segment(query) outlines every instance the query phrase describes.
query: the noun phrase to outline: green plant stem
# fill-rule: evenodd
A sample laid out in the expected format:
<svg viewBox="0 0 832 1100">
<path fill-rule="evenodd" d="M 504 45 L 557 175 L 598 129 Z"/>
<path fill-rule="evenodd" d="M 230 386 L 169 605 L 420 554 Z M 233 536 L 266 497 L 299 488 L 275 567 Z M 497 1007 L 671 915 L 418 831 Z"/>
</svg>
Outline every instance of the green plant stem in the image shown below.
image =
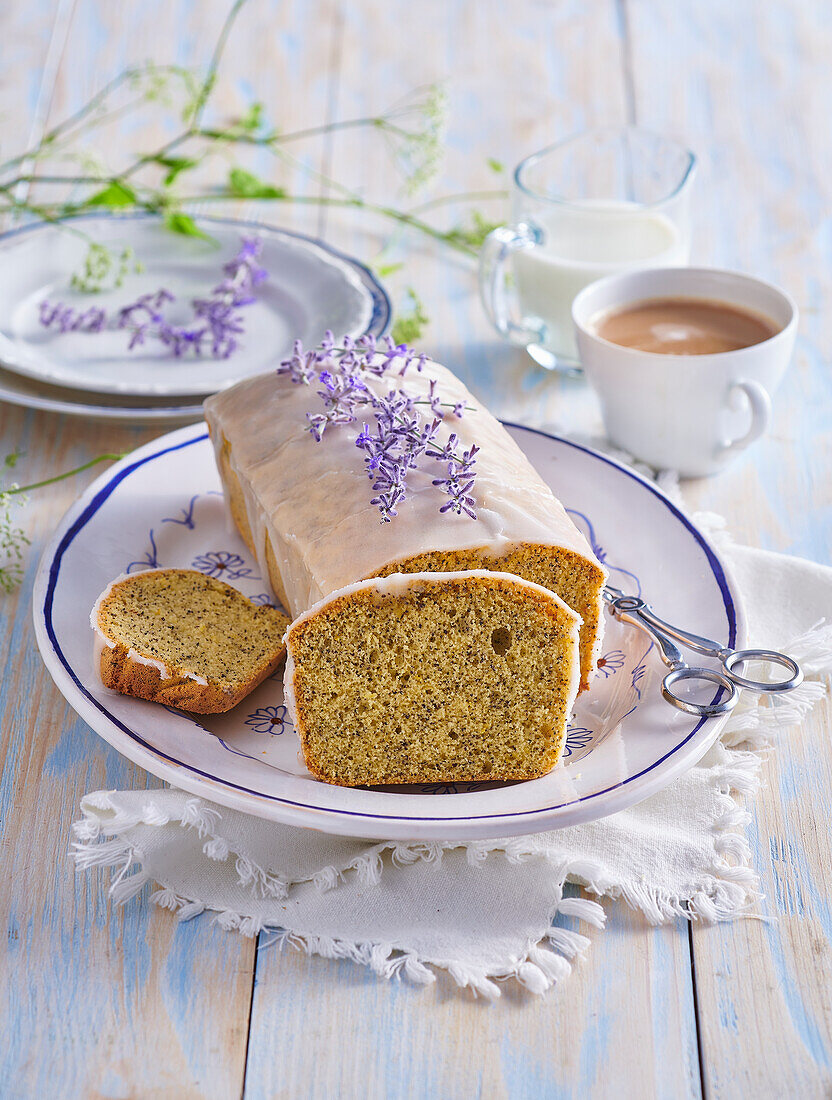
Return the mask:
<svg viewBox="0 0 832 1100">
<path fill-rule="evenodd" d="M 131 176 L 142 167 L 157 160 L 158 158 L 166 155 L 176 148 L 193 135 L 191 129 L 187 129 L 163 145 L 153 153 L 144 155 L 139 158 L 122 173 L 119 178 L 123 179 Z"/>
<path fill-rule="evenodd" d="M 348 208 L 361 209 L 387 217 L 416 229 L 437 240 L 454 248 L 467 255 L 476 256 L 477 251 L 461 242 L 456 241 L 447 233 L 432 226 L 408 213 L 388 206 L 367 202 L 359 198 L 341 198 L 295 195 L 287 194 L 276 198 L 264 199 L 259 201 L 282 202 L 305 205 L 322 205 Z M 202 202 L 226 202 L 239 198 L 227 193 L 217 194 L 183 196 L 180 201 L 184 204 Z"/>
<path fill-rule="evenodd" d="M 247 0 L 236 0 L 224 21 L 210 61 L 207 72 L 197 96 L 191 119 L 190 129 L 198 129 L 207 103 L 214 86 L 219 65 L 235 20 Z"/>
<path fill-rule="evenodd" d="M 496 200 L 497 199 L 505 199 L 510 195 L 507 189 L 478 191 L 462 192 L 438 197 L 412 207 L 406 212 L 410 214 L 420 214 L 439 207 L 460 202 Z"/>
<path fill-rule="evenodd" d="M 176 65 L 133 67 L 113 78 L 75 113 L 49 131 L 38 147 L 0 165 L 0 171 L 18 168 L 16 177 L 0 184 L 0 215 L 28 213 L 52 224 L 98 208 L 88 200 L 61 203 L 35 202 L 14 193 L 23 185 L 107 187 L 122 184 L 134 198 L 132 208 L 158 214 L 181 208 L 185 203 L 229 201 L 240 197 L 230 185 L 208 195 L 181 196 L 166 183 L 158 187 L 131 180 L 142 168 L 160 162 L 189 140 L 208 144 L 208 148 L 195 149 L 189 168 L 214 153 L 209 143 L 263 148 L 294 161 L 285 146 L 292 142 L 334 131 L 372 127 L 389 137 L 414 138 L 420 135 L 397 123 L 405 115 L 402 107 L 381 115 L 335 121 L 286 133 L 253 133 L 237 121 L 225 127 L 204 126 L 203 119 L 233 26 L 247 0 L 235 0 L 224 19 L 202 82 L 194 84 L 187 71 Z M 181 79 L 192 99 L 184 114 L 184 129 L 152 152 L 138 156 L 123 171 L 99 176 L 84 171 L 76 175 L 40 174 L 26 162 L 37 162 L 60 148 L 60 143 L 77 133 L 79 127 L 98 124 L 96 112 L 106 111 L 109 97 L 127 83 L 156 75 L 161 78 L 174 75 Z M 441 197 L 406 210 L 367 201 L 352 189 L 318 172 L 316 178 L 337 193 L 329 197 L 285 194 L 264 195 L 262 200 L 361 209 L 414 229 L 466 255 L 475 256 L 478 249 L 458 231 L 437 229 L 419 215 L 429 210 L 462 201 L 505 197 L 503 191 L 477 191 Z"/>
<path fill-rule="evenodd" d="M 15 486 L 7 488 L 0 488 L 0 493 L 7 495 L 21 494 L 36 490 L 69 478 L 105 461 L 117 461 L 124 457 L 124 454 L 109 453 L 100 455 L 80 466 L 64 472 L 42 481 L 23 486 Z"/>
<path fill-rule="evenodd" d="M 449 232 L 438 229 L 416 216 L 413 211 L 401 211 L 389 206 L 368 202 L 357 196 L 343 198 L 295 195 L 288 194 L 258 201 L 281 202 L 302 205 L 323 205 L 344 208 L 362 209 L 391 219 L 415 229 L 469 256 L 477 256 L 477 250 L 453 238 Z M 505 197 L 506 192 L 462 192 L 412 209 L 417 212 L 433 205 L 447 205 L 473 199 Z M 182 196 L 178 200 L 181 204 L 236 201 L 240 198 L 228 192 L 210 194 Z M 19 202 L 9 197 L 15 208 L 34 211 L 45 220 L 56 222 L 59 218 L 43 207 L 36 208 L 27 203 Z M 60 221 L 90 209 L 86 204 L 81 203 L 71 207 L 62 207 Z M 159 201 L 137 197 L 136 206 L 149 212 L 159 212 Z M 83 182 L 83 178 L 72 178 L 70 182 Z M 95 182 L 107 184 L 107 178 Z M 0 214 L 8 211 L 0 206 Z M 0 191 L 5 191 L 6 187 L 0 184 Z"/>
<path fill-rule="evenodd" d="M 256 146 L 267 146 L 287 143 L 335 131 L 372 126 L 378 128 L 389 129 L 404 136 L 410 136 L 408 132 L 392 125 L 382 116 L 371 116 L 359 118 L 342 120 L 286 133 L 272 133 L 260 136 L 249 134 L 234 135 L 227 130 L 203 128 L 193 131 L 193 136 L 202 137 L 209 140 L 228 140 Z"/>
<path fill-rule="evenodd" d="M 90 184 L 103 185 L 123 177 L 93 176 L 71 176 L 63 175 L 55 176 L 31 173 L 18 176 L 0 185 L 0 190 L 7 191 L 12 189 L 21 183 L 27 183 L 36 182 L 46 184 Z"/>
<path fill-rule="evenodd" d="M 37 148 L 28 150 L 5 161 L 0 164 L 0 171 L 4 171 L 40 155 L 45 148 L 52 149 L 60 136 L 84 120 L 119 87 L 128 81 L 142 76 L 146 70 L 140 67 L 125 70 L 106 84 L 72 115 L 58 124 L 46 134 Z M 154 70 L 161 74 L 184 75 L 181 66 L 165 65 Z"/>
</svg>

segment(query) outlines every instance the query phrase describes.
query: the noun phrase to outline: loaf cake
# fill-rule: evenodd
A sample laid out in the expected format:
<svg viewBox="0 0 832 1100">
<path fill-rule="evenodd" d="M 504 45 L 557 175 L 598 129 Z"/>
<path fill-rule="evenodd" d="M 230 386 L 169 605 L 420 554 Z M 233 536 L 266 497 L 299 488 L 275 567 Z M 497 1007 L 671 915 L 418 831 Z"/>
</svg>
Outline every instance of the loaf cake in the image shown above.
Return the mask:
<svg viewBox="0 0 832 1100">
<path fill-rule="evenodd" d="M 582 619 L 580 639 L 581 689 L 587 687 L 600 651 L 605 571 L 565 510 L 505 429 L 447 368 L 398 349 L 353 356 L 347 372 L 335 349 L 317 353 L 296 354 L 292 368 L 249 378 L 205 400 L 205 411 L 226 496 L 234 522 L 284 606 L 296 617 L 326 596 L 356 581 L 390 574 L 488 569 L 517 575 L 557 593 Z M 442 498 L 436 484 L 442 462 L 421 462 L 409 472 L 405 499 L 393 493 L 373 495 L 368 479 L 367 440 L 383 450 L 360 403 L 351 420 L 330 393 L 344 387 L 344 375 L 350 375 L 349 385 L 393 411 L 405 401 L 414 432 L 434 431 L 433 453 L 456 449 L 461 470 L 474 469 L 475 477 L 466 485 L 467 472 L 456 481 L 456 498 Z M 389 522 L 380 522 L 379 507 L 387 508 Z"/>
<path fill-rule="evenodd" d="M 214 713 L 229 711 L 279 666 L 286 653 L 282 639 L 288 624 L 286 616 L 272 607 L 256 606 L 230 585 L 191 569 L 155 569 L 117 578 L 102 592 L 90 615 L 96 639 L 96 658 L 102 682 L 111 690 L 195 712 Z"/>
<path fill-rule="evenodd" d="M 479 570 L 392 575 L 358 582 L 324 598 L 296 620 L 288 630 L 284 696 L 301 740 L 307 768 L 320 780 L 343 785 L 533 779 L 548 772 L 559 760 L 580 677 L 578 646 L 580 618 L 548 589 L 502 572 Z"/>
</svg>

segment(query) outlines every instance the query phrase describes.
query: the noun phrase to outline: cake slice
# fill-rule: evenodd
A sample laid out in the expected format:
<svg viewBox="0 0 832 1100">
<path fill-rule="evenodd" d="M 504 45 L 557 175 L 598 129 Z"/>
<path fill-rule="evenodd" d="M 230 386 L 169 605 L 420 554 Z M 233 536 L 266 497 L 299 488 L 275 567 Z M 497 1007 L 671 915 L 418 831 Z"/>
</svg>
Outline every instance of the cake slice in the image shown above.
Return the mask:
<svg viewBox="0 0 832 1100">
<path fill-rule="evenodd" d="M 192 569 L 159 569 L 118 577 L 102 593 L 91 612 L 91 624 L 96 635 L 96 659 L 103 684 L 114 691 L 194 712 L 216 713 L 230 710 L 277 668 L 286 653 L 282 638 L 290 620 L 275 608 L 254 605 L 232 586 Z"/>
<path fill-rule="evenodd" d="M 579 616 L 550 590 L 507 573 L 478 570 L 394 575 L 357 582 L 321 600 L 292 624 L 286 637 L 288 654 L 284 678 L 286 702 L 301 739 L 306 765 L 319 780 L 347 786 L 383 784 L 532 779 L 547 773 L 559 762 L 580 679 Z"/>
</svg>

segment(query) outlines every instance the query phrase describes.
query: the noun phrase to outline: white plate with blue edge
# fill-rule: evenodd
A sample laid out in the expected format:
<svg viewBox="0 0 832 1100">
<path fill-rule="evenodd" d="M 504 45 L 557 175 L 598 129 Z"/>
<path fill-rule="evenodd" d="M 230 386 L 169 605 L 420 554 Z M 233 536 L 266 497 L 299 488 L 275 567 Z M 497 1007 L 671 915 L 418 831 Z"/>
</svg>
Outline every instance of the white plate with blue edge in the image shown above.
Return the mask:
<svg viewBox="0 0 832 1100">
<path fill-rule="evenodd" d="M 89 612 L 99 592 L 118 574 L 159 566 L 192 567 L 228 581 L 259 604 L 273 601 L 269 587 L 237 533 L 230 533 L 212 448 L 203 423 L 175 431 L 130 454 L 100 477 L 67 513 L 42 557 L 34 589 L 34 618 L 40 652 L 59 689 L 84 720 L 122 754 L 174 786 L 226 806 L 272 820 L 346 836 L 416 840 L 483 839 L 532 833 L 600 818 L 647 798 L 693 765 L 715 740 L 726 717 L 702 719 L 673 708 L 660 697 L 660 681 L 665 671 L 650 640 L 639 631 L 607 618 L 603 655 L 591 690 L 580 696 L 570 723 L 563 762 L 545 777 L 527 782 L 435 784 L 397 788 L 349 789 L 318 782 L 303 765 L 298 738 L 287 717 L 280 670 L 226 716 L 193 716 L 106 690 L 94 672 Z M 736 590 L 716 551 L 685 515 L 652 484 L 607 457 L 582 446 L 531 429 L 507 425 L 530 460 L 566 506 L 610 571 L 611 582 L 628 592 L 644 595 L 664 617 L 735 648 L 745 644 L 745 621 Z"/>
<path fill-rule="evenodd" d="M 210 394 L 269 368 L 290 353 L 295 337 L 314 347 L 329 329 L 356 337 L 368 333 L 382 335 L 389 325 L 391 306 L 385 290 L 367 267 L 318 240 L 260 223 L 198 216 L 194 220 L 216 243 L 172 233 L 155 216 L 142 214 L 80 216 L 63 223 L 26 225 L 0 236 L 0 366 L 31 383 L 101 394 L 152 399 Z M 150 341 L 133 351 L 127 351 L 127 333 L 116 329 L 96 333 L 61 333 L 40 323 L 39 314 L 42 301 L 59 302 L 82 310 L 94 305 L 111 313 L 145 293 L 165 287 L 177 295 L 168 315 L 172 323 L 184 323 L 190 315 L 190 299 L 207 296 L 222 277 L 222 266 L 238 252 L 242 237 L 257 236 L 263 244 L 259 261 L 269 276 L 257 289 L 257 301 L 239 310 L 245 327 L 237 350 L 227 359 L 208 356 L 173 358 L 162 343 Z M 127 272 L 122 286 L 95 295 L 72 290 L 69 278 L 82 267 L 90 239 L 116 252 L 129 247 L 143 270 Z M 60 395 L 35 393 L 40 399 L 61 400 Z"/>
</svg>

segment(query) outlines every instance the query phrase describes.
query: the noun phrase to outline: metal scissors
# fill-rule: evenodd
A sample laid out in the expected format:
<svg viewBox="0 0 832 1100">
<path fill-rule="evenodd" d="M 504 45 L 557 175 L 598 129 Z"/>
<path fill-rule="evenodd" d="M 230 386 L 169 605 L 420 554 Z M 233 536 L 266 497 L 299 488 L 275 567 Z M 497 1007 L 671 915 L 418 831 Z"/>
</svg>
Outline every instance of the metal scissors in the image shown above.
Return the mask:
<svg viewBox="0 0 832 1100">
<path fill-rule="evenodd" d="M 794 690 L 803 680 L 803 674 L 797 662 L 786 654 L 764 649 L 747 649 L 733 650 L 715 641 L 676 627 L 659 617 L 641 597 L 626 595 L 622 590 L 606 585 L 603 595 L 611 614 L 623 622 L 638 626 L 652 638 L 663 661 L 671 669 L 662 682 L 662 694 L 666 701 L 686 712 L 705 717 L 710 717 L 728 713 L 737 703 L 739 696 L 738 687 L 764 693 L 779 693 Z M 674 691 L 677 685 L 697 681 L 711 683 L 722 689 L 711 703 L 695 703 Z M 787 670 L 788 678 L 770 681 L 753 680 L 735 670 L 750 661 L 756 661 Z M 675 640 L 698 653 L 715 658 L 722 667 L 721 671 L 705 667 L 691 667 L 685 662 Z"/>
</svg>

